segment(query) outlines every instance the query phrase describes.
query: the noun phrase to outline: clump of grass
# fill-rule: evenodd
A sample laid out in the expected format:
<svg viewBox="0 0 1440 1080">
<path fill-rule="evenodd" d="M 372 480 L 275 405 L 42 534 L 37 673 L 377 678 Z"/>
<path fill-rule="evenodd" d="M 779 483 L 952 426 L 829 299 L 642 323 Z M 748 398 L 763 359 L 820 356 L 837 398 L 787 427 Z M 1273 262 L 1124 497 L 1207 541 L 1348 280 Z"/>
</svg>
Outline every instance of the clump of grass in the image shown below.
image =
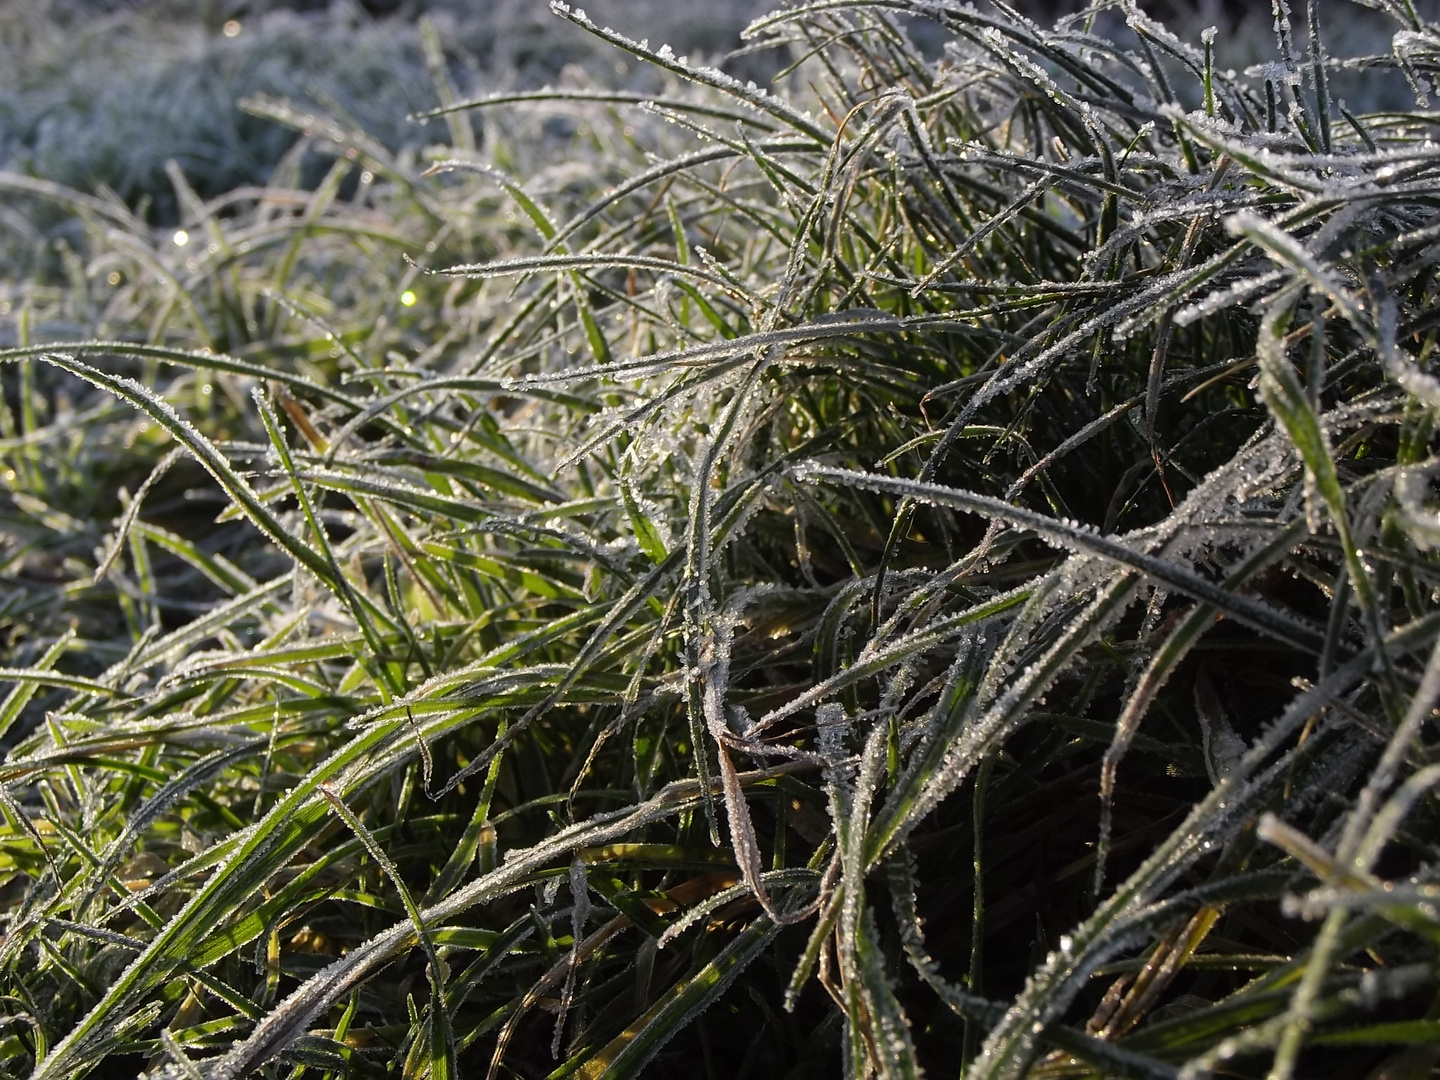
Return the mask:
<svg viewBox="0 0 1440 1080">
<path fill-rule="evenodd" d="M 1184 41 L 1124 2 L 1043 29 L 1015 13 L 914 0 L 822 0 L 759 19 L 750 39 L 803 59 L 770 88 L 747 84 L 555 4 L 557 14 L 674 78 L 655 98 L 569 87 L 450 104 L 437 117 L 487 109 L 486 142 L 435 148 L 426 170 L 319 112 L 264 100 L 251 107 L 330 148 L 335 166 L 314 190 L 278 184 L 205 202 L 173 172 L 184 232 L 153 237 L 122 205 L 31 180 L 8 185 L 73 211 L 86 239 L 66 278 L 34 286 L 6 367 L 9 695 L 1 705 L 6 1069 L 49 1078 L 122 1068 L 174 1075 L 631 1075 L 703 1064 L 718 1075 L 915 1075 L 964 1068 L 966 1076 L 1319 1076 L 1431 1067 L 1437 1033 L 1433 707 L 1440 690 L 1433 470 L 1436 223 L 1427 80 L 1440 30 L 1392 3 L 1393 54 L 1333 60 L 1315 7 L 1300 27 L 1277 2 L 1275 61 L 1238 75 L 1219 66 L 1213 34 Z M 1330 96 L 1333 73 L 1389 65 L 1417 91 L 1414 109 L 1358 114 Z M 934 59 L 911 46 L 900 17 L 930 20 L 948 39 Z M 544 164 L 546 119 L 570 116 L 564 161 Z"/>
</svg>

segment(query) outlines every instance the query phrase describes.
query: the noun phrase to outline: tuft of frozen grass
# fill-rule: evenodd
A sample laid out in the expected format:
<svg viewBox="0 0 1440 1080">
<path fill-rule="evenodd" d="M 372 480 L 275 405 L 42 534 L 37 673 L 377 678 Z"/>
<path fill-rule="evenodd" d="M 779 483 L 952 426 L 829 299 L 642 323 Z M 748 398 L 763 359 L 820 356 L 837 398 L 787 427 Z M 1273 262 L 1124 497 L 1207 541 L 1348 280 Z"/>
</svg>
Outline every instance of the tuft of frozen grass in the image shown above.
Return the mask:
<svg viewBox="0 0 1440 1080">
<path fill-rule="evenodd" d="M 182 163 L 163 172 L 175 214 L 163 227 L 89 177 L 0 175 L 36 246 L 16 258 L 0 367 L 4 559 L 0 883 L 3 1070 L 50 1079 L 118 1069 L 162 1075 L 637 1075 L 648 1067 L 731 1075 L 1026 1076 L 1381 1075 L 1411 1066 L 1435 1038 L 1435 705 L 1440 683 L 1435 457 L 1436 151 L 1426 104 L 1340 105 L 1354 72 L 1423 85 L 1434 28 L 1401 4 L 1363 14 L 1353 37 L 1331 29 L 1329 4 L 1275 15 L 1275 53 L 1238 67 L 1227 31 L 1163 25 L 1121 0 L 1050 28 L 1009 10 L 911 0 L 814 0 L 757 18 L 746 40 L 798 64 L 763 86 L 596 12 L 555 5 L 559 25 L 653 74 L 572 72 L 553 87 L 457 87 L 433 25 L 420 53 L 427 89 L 403 106 L 433 122 L 401 141 L 354 109 L 261 86 L 247 114 L 299 140 L 263 182 L 211 192 Z"/>
</svg>

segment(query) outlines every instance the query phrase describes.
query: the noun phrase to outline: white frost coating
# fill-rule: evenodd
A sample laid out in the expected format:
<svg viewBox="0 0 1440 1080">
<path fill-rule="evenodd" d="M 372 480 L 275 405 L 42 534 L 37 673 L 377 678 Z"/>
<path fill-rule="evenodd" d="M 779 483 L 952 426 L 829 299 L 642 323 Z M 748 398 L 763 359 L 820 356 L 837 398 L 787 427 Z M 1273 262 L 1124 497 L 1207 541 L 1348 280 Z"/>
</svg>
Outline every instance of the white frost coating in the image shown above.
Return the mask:
<svg viewBox="0 0 1440 1080">
<path fill-rule="evenodd" d="M 1278 0 L 1278 4 L 1273 7 L 1274 17 L 1272 26 L 1276 33 L 1282 36 L 1282 45 L 1288 41 L 1291 32 L 1290 9 L 1287 0 Z"/>
<path fill-rule="evenodd" d="M 1300 75 L 1279 61 L 1270 60 L 1256 65 L 1251 65 L 1245 69 L 1245 74 L 1248 78 L 1268 80 L 1277 84 L 1298 85 L 1300 81 Z"/>
<path fill-rule="evenodd" d="M 852 724 L 851 718 L 843 705 L 835 702 L 827 702 L 816 707 L 815 718 L 817 733 L 817 749 L 822 756 L 830 760 L 832 766 L 839 763 L 845 755 L 844 741 L 848 735 Z"/>
<path fill-rule="evenodd" d="M 1269 270 L 1255 277 L 1237 282 L 1226 288 L 1215 291 L 1175 312 L 1172 319 L 1178 326 L 1187 326 L 1199 320 L 1213 315 L 1222 310 L 1236 306 L 1283 281 L 1285 275 L 1280 270 Z"/>
<path fill-rule="evenodd" d="M 1429 107 L 1429 94 L 1435 93 L 1435 84 L 1416 69 L 1411 57 L 1411 53 L 1418 53 L 1422 59 L 1436 47 L 1433 33 L 1402 30 L 1394 35 L 1392 42 L 1392 50 L 1421 106 Z"/>
<path fill-rule="evenodd" d="M 1440 546 L 1440 514 L 1425 505 L 1429 490 L 1429 474 L 1431 470 L 1427 468 L 1411 468 L 1402 472 L 1393 485 L 1394 494 L 1407 527 L 1413 537 L 1424 549 L 1433 550 Z"/>
</svg>

